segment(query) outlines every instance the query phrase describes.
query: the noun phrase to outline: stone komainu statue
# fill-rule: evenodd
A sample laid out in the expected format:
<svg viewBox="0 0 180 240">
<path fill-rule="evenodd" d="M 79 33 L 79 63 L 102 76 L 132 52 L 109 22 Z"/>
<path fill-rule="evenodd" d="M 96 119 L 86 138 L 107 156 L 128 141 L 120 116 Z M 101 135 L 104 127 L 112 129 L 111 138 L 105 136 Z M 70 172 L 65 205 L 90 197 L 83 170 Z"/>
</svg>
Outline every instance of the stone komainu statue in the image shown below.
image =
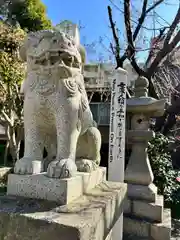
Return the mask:
<svg viewBox="0 0 180 240">
<path fill-rule="evenodd" d="M 82 74 L 82 56 L 80 53 L 79 46 L 68 36 L 63 33 L 56 30 L 43 30 L 28 35 L 20 51 L 21 58 L 27 62 L 27 75 L 22 85 L 22 89 L 24 96 L 24 111 L 25 145 L 24 157 L 16 162 L 15 169 L 15 173 L 20 174 L 32 174 L 33 170 L 33 161 L 40 161 L 44 167 L 43 158 L 43 151 L 45 146 L 48 153 L 45 166 L 47 166 L 47 174 L 49 177 L 62 178 L 73 176 L 77 170 L 88 172 L 93 170 L 100 164 L 100 158 L 101 136 L 99 131 L 95 126 L 89 105 L 85 88 L 84 81 Z"/>
</svg>

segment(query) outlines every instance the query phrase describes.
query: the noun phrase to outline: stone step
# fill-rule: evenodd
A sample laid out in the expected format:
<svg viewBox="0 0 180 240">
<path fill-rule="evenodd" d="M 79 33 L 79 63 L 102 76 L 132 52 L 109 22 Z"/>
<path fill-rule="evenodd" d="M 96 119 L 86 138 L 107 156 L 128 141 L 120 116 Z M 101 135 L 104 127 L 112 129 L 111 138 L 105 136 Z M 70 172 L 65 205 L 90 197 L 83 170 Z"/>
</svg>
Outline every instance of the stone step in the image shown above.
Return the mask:
<svg viewBox="0 0 180 240">
<path fill-rule="evenodd" d="M 171 236 L 171 213 L 170 209 L 164 209 L 163 214 L 163 219 L 162 223 L 154 223 L 142 218 L 134 216 L 128 216 L 124 215 L 124 233 L 130 235 L 134 235 L 140 237 L 149 238 L 155 240 L 170 240 Z"/>
<path fill-rule="evenodd" d="M 145 202 L 147 201 L 137 200 L 127 199 L 124 211 L 124 212 L 128 217 L 128 215 L 147 219 L 148 220 L 154 222 L 162 222 L 163 218 L 164 199 L 162 195 L 157 195 L 155 202 Z"/>
</svg>

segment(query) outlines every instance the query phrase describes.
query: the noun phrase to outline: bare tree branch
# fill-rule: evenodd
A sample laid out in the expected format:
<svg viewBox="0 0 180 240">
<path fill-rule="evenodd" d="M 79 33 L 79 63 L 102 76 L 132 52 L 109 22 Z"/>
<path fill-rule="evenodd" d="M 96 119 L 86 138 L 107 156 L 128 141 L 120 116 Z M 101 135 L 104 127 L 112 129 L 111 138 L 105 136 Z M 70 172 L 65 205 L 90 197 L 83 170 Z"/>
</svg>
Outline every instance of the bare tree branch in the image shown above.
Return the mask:
<svg viewBox="0 0 180 240">
<path fill-rule="evenodd" d="M 132 33 L 132 28 L 130 18 L 131 20 L 130 7 L 130 0 L 126 0 L 125 2 L 124 0 L 124 20 L 126 28 L 126 33 L 128 44 L 128 46 L 125 54 L 126 56 L 130 61 L 132 65 L 136 72 L 140 75 L 145 75 L 145 73 L 138 65 L 135 58 L 135 50 L 134 41 L 134 37 L 136 38 L 138 33 L 140 29 L 140 27 L 136 30 L 138 31 L 134 33 L 137 35 L 135 37 Z M 147 0 L 144 0 L 143 9 L 143 11 L 146 11 L 147 4 Z M 140 24 L 138 25 L 140 26 Z"/>
<path fill-rule="evenodd" d="M 160 62 L 164 59 L 167 55 L 168 54 L 176 47 L 180 40 L 180 29 L 178 32 L 171 42 L 170 44 L 166 43 L 164 44 L 162 49 L 158 52 L 154 60 L 151 64 L 149 68 L 147 69 L 147 73 L 149 77 L 153 77 L 152 76 Z M 179 16 L 180 15 L 180 11 L 178 11 Z"/>
<path fill-rule="evenodd" d="M 155 28 L 150 28 L 146 26 L 142 25 L 141 28 L 146 30 L 151 31 L 158 30 L 156 31 L 163 29 L 161 28 L 157 28 L 153 29 Z M 124 15 L 124 11 L 111 0 L 109 0 L 113 6 L 114 7 Z M 133 23 L 137 25 L 138 25 L 138 21 L 137 21 L 131 17 L 131 19 L 130 19 L 132 23 Z M 166 28 L 168 28 L 170 24 L 168 22 Z M 158 15 L 159 17 L 161 16 L 159 15 Z M 164 25 L 163 26 L 164 28 Z"/>
<path fill-rule="evenodd" d="M 146 15 L 146 11 L 148 0 L 144 0 L 142 10 L 141 16 L 139 18 L 138 23 L 133 35 L 133 40 L 135 41 L 136 38 L 140 30 L 141 26 L 143 23 Z"/>
<path fill-rule="evenodd" d="M 147 9 L 146 14 L 148 14 L 150 12 L 163 2 L 165 0 L 160 0 L 156 2 L 155 2 L 152 6 Z"/>
<path fill-rule="evenodd" d="M 156 40 L 157 40 L 150 52 L 146 63 L 150 63 L 150 66 L 142 69 L 137 62 L 136 57 L 137 50 L 135 44 L 136 39 L 139 35 L 140 31 L 143 27 L 143 24 L 150 12 L 158 7 L 162 3 L 166 0 L 159 0 L 155 1 L 152 5 L 148 7 L 148 0 L 143 0 L 141 13 L 136 26 L 134 32 L 132 30 L 133 28 L 131 24 L 132 23 L 131 8 L 131 0 L 123 0 L 124 6 L 124 11 L 120 11 L 124 13 L 124 20 L 126 32 L 127 42 L 127 47 L 122 56 L 120 56 L 120 44 L 116 30 L 115 24 L 112 19 L 112 12 L 110 7 L 108 7 L 109 18 L 115 44 L 115 48 L 112 48 L 112 50 L 115 49 L 115 55 L 117 67 L 122 67 L 124 61 L 128 58 L 136 72 L 140 75 L 146 76 L 149 80 L 149 87 L 150 95 L 157 97 L 156 93 L 154 89 L 152 77 L 157 67 L 162 61 L 177 45 L 180 40 L 180 30 L 172 40 L 171 39 L 174 32 L 176 28 L 180 21 L 180 7 L 172 23 L 169 27 L 165 27 L 161 29 L 159 35 Z M 161 45 L 158 50 L 156 47 L 159 43 L 163 43 L 163 48 Z M 150 61 L 154 55 L 155 57 L 151 64 Z M 169 29 L 165 36 L 165 32 L 167 28 Z M 109 1 L 114 4 L 111 0 Z M 155 53 L 155 49 L 157 50 Z"/>
<path fill-rule="evenodd" d="M 167 45 L 169 42 L 171 38 L 171 37 L 175 30 L 177 26 L 180 21 L 180 8 L 179 8 L 177 13 L 170 27 L 168 32 L 167 33 L 164 43 L 164 45 Z"/>
<path fill-rule="evenodd" d="M 138 20 L 137 25 L 133 34 L 133 36 L 131 32 L 131 36 L 128 36 L 127 34 L 128 46 L 125 52 L 121 58 L 119 54 L 118 60 L 120 57 L 120 63 L 123 64 L 127 57 L 132 58 L 133 64 L 135 68 L 135 70 L 137 70 L 142 73 L 143 70 L 138 68 L 138 65 L 134 62 L 136 61 L 134 57 L 133 56 L 135 52 L 131 50 L 136 48 L 132 45 L 134 45 L 134 41 L 135 41 L 139 33 L 139 32 L 143 26 L 143 24 L 148 13 L 150 12 L 165 0 L 160 0 L 155 3 L 150 7 L 147 9 L 148 0 L 144 0 L 143 3 L 141 14 L 141 15 Z M 130 15 L 130 0 L 126 0 L 125 2 L 124 0 L 124 16 L 126 28 L 129 27 L 126 30 L 126 34 L 128 29 L 128 34 L 130 34 L 130 32 L 132 28 L 131 25 L 129 28 L 130 23 L 132 20 L 131 16 Z M 113 21 L 110 20 L 111 27 L 113 32 L 113 36 L 114 38 L 115 28 Z M 111 13 L 111 20 L 112 18 L 112 11 Z M 113 24 L 113 29 L 112 26 L 112 22 Z M 117 57 L 116 55 L 116 59 L 117 61 Z M 114 32 L 113 30 L 114 27 Z M 121 67 L 123 66 L 118 66 Z M 111 2 L 112 4 L 112 1 Z M 109 13 L 109 10 L 108 11 Z M 115 42 L 116 44 L 116 41 Z"/>
<path fill-rule="evenodd" d="M 112 14 L 112 10 L 110 6 L 108 6 L 108 11 L 109 19 L 113 35 L 113 38 L 115 42 L 115 56 L 117 64 L 117 67 L 115 68 L 122 67 L 123 63 L 120 58 L 120 46 L 119 39 L 117 35 L 117 30 L 116 32 L 115 24 L 113 20 Z"/>
</svg>

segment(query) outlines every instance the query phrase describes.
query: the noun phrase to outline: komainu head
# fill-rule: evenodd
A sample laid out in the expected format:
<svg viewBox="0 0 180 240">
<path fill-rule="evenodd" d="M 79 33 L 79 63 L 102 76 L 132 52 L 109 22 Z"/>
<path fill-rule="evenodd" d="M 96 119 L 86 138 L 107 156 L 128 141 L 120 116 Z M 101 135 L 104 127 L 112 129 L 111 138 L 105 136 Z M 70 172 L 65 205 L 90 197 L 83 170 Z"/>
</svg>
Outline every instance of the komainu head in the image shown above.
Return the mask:
<svg viewBox="0 0 180 240">
<path fill-rule="evenodd" d="M 81 71 L 82 65 L 82 57 L 80 53 L 80 48 L 76 44 L 72 38 L 62 32 L 55 30 L 43 30 L 33 33 L 29 33 L 26 38 L 24 44 L 20 50 L 20 55 L 23 60 L 28 62 L 26 63 L 32 67 L 29 67 L 33 70 L 39 69 L 57 68 L 57 67 L 71 71 L 74 69 L 76 71 Z"/>
</svg>

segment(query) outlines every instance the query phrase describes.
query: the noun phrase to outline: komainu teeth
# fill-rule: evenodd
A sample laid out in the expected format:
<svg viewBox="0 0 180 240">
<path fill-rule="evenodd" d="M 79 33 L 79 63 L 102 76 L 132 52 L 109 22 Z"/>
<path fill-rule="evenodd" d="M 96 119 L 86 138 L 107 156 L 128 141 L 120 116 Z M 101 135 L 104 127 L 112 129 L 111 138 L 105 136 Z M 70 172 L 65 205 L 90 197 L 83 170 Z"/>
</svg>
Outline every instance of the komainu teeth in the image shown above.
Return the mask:
<svg viewBox="0 0 180 240">
<path fill-rule="evenodd" d="M 80 66 L 79 62 L 78 61 L 75 56 L 73 56 L 70 54 L 66 52 L 60 51 L 55 51 L 53 52 L 46 52 L 44 56 L 45 57 L 41 56 L 41 58 L 32 59 L 32 60 L 34 63 L 34 65 L 42 65 L 42 67 L 45 66 L 52 66 L 61 65 L 67 67 L 72 67 L 79 68 Z"/>
</svg>

